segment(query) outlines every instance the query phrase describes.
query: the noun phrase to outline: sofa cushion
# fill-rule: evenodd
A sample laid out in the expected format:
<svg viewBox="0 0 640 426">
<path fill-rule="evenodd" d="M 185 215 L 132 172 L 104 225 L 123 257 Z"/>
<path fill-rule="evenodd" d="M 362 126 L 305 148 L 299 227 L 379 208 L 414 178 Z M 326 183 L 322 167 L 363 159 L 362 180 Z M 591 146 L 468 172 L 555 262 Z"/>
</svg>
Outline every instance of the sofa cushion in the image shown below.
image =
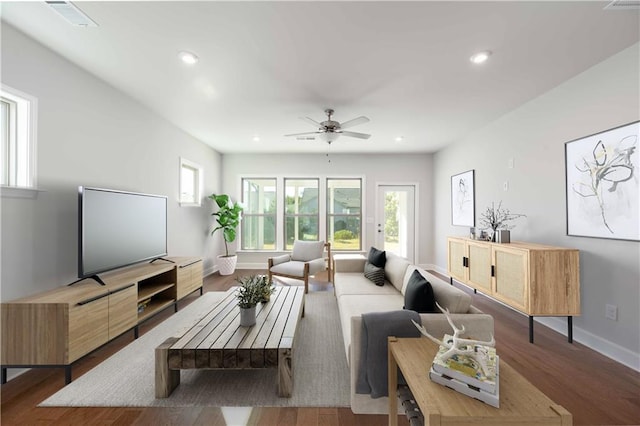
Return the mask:
<svg viewBox="0 0 640 426">
<path fill-rule="evenodd" d="M 436 309 L 434 296 L 432 288 L 429 282 L 420 274 L 418 270 L 414 270 L 407 284 L 404 299 L 404 309 L 415 311 L 419 313 L 426 313 L 435 312 Z"/>
<path fill-rule="evenodd" d="M 411 276 L 414 270 L 417 270 L 431 285 L 434 295 L 435 300 L 442 308 L 449 309 L 450 313 L 468 313 L 470 309 L 472 300 L 471 296 L 438 277 L 418 267 L 411 265 L 406 271 L 402 293 L 406 293 L 406 287 Z"/>
<path fill-rule="evenodd" d="M 378 267 L 383 268 L 385 267 L 386 260 L 386 256 L 385 251 L 379 250 L 374 247 L 371 247 L 368 254 L 367 259 L 370 263 Z"/>
<path fill-rule="evenodd" d="M 357 295 L 342 295 L 338 300 L 339 310 L 341 325 L 345 347 L 345 355 L 349 360 L 349 348 L 351 336 L 351 316 L 360 316 L 364 313 L 373 312 L 383 312 L 396 310 L 400 310 L 403 303 L 403 297 L 393 288 L 395 294 Z M 372 286 L 370 282 L 368 286 L 379 288 L 392 287 L 388 285 L 381 287 Z"/>
<path fill-rule="evenodd" d="M 341 273 L 336 273 L 334 277 L 334 290 L 337 298 L 347 294 L 350 295 L 399 295 L 396 289 L 391 284 L 387 282 L 382 286 L 376 286 L 364 276 L 362 272 L 343 272 Z M 395 308 L 397 309 L 401 309 L 402 303 Z"/>
<path fill-rule="evenodd" d="M 366 261 L 364 271 L 364 276 L 378 286 L 383 286 L 385 283 L 385 275 L 384 268 L 375 265 Z"/>
<path fill-rule="evenodd" d="M 411 264 L 408 260 L 392 253 L 387 251 L 386 255 L 385 274 L 388 281 L 399 291 L 401 291 L 404 283 L 404 278 L 407 267 Z"/>
<path fill-rule="evenodd" d="M 324 241 L 301 241 L 297 240 L 294 242 L 293 249 L 291 255 L 291 259 L 295 261 L 302 261 L 304 262 L 324 257 L 323 256 L 324 246 Z"/>
</svg>

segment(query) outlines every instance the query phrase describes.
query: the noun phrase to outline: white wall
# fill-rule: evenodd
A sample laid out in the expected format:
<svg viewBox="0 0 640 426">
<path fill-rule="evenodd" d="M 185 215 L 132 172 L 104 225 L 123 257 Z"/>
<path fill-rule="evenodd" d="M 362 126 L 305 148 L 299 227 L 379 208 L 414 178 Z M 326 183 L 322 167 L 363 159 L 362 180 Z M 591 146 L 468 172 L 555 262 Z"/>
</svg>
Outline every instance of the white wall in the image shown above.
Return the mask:
<svg viewBox="0 0 640 426">
<path fill-rule="evenodd" d="M 446 236 L 451 235 L 467 235 L 468 228 L 450 226 L 450 175 L 475 168 L 476 198 L 476 225 L 480 213 L 493 201 L 500 201 L 513 212 L 526 214 L 527 218 L 519 219 L 511 235 L 512 239 L 576 248 L 580 250 L 582 316 L 574 320 L 576 339 L 640 371 L 640 244 L 636 242 L 566 236 L 566 227 L 564 143 L 588 135 L 640 119 L 640 48 L 636 44 L 506 115 L 485 128 L 470 135 L 464 140 L 437 153 L 434 158 L 435 202 L 435 264 L 446 270 Z M 605 320 L 605 304 L 618 305 L 618 321 Z M 565 320 L 544 319 L 544 323 L 566 331 Z M 514 169 L 507 168 L 509 158 L 514 158 Z M 510 182 L 508 192 L 503 191 L 504 181 Z"/>
<path fill-rule="evenodd" d="M 77 277 L 77 189 L 79 185 L 103 187 L 169 196 L 168 223 L 168 250 L 170 255 L 205 256 L 205 269 L 213 268 L 214 244 L 207 232 L 210 222 L 211 205 L 206 201 L 201 208 L 181 207 L 177 204 L 180 156 L 198 163 L 204 168 L 204 195 L 217 191 L 220 187 L 221 159 L 217 152 L 148 110 L 132 99 L 39 44 L 4 22 L 2 26 L 2 82 L 38 98 L 38 139 L 37 144 L 38 186 L 45 190 L 35 199 L 2 198 L 1 215 L 1 266 L 1 300 L 6 301 L 69 283 Z"/>
<path fill-rule="evenodd" d="M 375 218 L 375 193 L 376 183 L 415 183 L 418 187 L 417 201 L 420 214 L 417 218 L 418 238 L 418 263 L 425 263 L 433 257 L 432 235 L 433 230 L 432 211 L 432 156 L 427 154 L 393 155 L 329 155 L 303 155 L 297 154 L 273 155 L 224 154 L 222 162 L 223 166 L 223 190 L 235 199 L 241 199 L 241 177 L 361 177 L 365 178 L 363 217 L 363 251 L 367 251 L 371 245 L 375 245 L 375 223 L 367 223 L 366 218 Z M 245 253 L 239 253 L 238 260 L 240 265 L 256 266 L 261 265 L 266 268 L 266 259 L 274 253 Z M 350 143 L 346 140 L 338 143 Z"/>
</svg>

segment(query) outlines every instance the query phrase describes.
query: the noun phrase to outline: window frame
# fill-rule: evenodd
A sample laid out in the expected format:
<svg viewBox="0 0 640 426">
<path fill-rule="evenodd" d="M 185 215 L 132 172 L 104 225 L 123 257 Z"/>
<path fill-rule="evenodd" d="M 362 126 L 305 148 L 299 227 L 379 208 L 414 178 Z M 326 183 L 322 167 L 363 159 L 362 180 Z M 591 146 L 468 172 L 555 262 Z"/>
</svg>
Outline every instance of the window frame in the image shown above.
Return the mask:
<svg viewBox="0 0 640 426">
<path fill-rule="evenodd" d="M 37 147 L 38 101 L 36 97 L 1 83 L 0 88 L 0 100 L 8 105 L 7 114 L 7 153 L 2 146 L 0 152 L 2 166 L 7 172 L 7 182 L 3 176 L 1 182 L 2 196 L 8 196 L 34 198 L 38 191 L 37 186 Z M 25 176 L 19 177 L 20 173 Z"/>
<path fill-rule="evenodd" d="M 204 177 L 203 178 L 204 172 L 203 167 L 198 164 L 182 157 L 180 157 L 179 174 L 179 190 L 178 199 L 180 206 L 189 207 L 200 207 L 202 204 L 202 199 L 203 195 L 202 193 Z M 194 189 L 194 201 L 187 200 L 183 199 L 183 186 L 186 182 L 183 181 L 183 169 L 190 169 L 194 171 L 193 183 Z"/>
<path fill-rule="evenodd" d="M 362 251 L 363 243 L 363 213 L 364 199 L 363 201 L 364 193 L 363 195 L 364 178 L 360 177 L 327 177 L 325 180 L 326 207 L 325 230 L 326 241 L 331 243 L 331 247 L 332 251 L 341 252 L 358 252 Z M 350 214 L 341 213 L 339 214 L 331 213 L 331 209 L 329 197 L 330 195 L 330 186 L 329 188 L 330 181 L 360 181 L 359 213 L 357 214 L 350 213 Z M 330 228 L 331 218 L 338 216 L 355 217 L 359 218 L 359 247 L 356 249 L 340 249 L 335 246 L 333 238 L 330 238 Z"/>
<path fill-rule="evenodd" d="M 240 196 L 241 202 L 244 208 L 242 215 L 243 217 L 243 221 L 253 217 L 263 217 L 261 218 L 273 217 L 274 229 L 274 249 L 266 248 L 245 248 L 245 236 L 243 231 L 242 233 L 242 223 L 240 226 L 240 246 L 239 251 L 248 252 L 272 252 L 278 250 L 278 191 L 279 189 L 277 177 L 251 177 L 243 176 L 240 180 Z M 274 213 L 249 213 L 246 208 L 247 204 L 247 200 L 245 199 L 244 186 L 244 181 L 259 181 L 257 180 L 268 181 L 272 180 L 275 188 L 275 196 L 276 208 Z"/>
</svg>

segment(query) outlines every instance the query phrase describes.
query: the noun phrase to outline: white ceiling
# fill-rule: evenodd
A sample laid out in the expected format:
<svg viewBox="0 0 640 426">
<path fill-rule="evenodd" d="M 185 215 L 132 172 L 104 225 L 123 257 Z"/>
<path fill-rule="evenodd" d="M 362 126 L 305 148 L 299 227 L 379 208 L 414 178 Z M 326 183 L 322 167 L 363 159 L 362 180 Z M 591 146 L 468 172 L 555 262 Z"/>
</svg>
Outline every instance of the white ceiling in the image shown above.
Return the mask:
<svg viewBox="0 0 640 426">
<path fill-rule="evenodd" d="M 364 114 L 372 121 L 348 130 L 373 134 L 369 141 L 343 137 L 331 145 L 331 152 L 435 152 L 640 40 L 640 11 L 602 10 L 608 2 L 432 2 L 161 2 L 77 2 L 78 6 L 99 25 L 95 28 L 72 27 L 43 2 L 2 2 L 2 19 L 127 94 L 222 153 L 251 152 L 327 152 L 326 143 L 286 138 L 282 135 L 315 130 L 297 117 L 305 116 L 323 122 L 325 108 L 333 107 L 336 121 L 346 121 Z M 468 59 L 473 52 L 488 49 L 494 52 L 488 63 L 475 67 Z M 181 49 L 195 52 L 201 60 L 190 68 L 176 58 Z"/>
</svg>

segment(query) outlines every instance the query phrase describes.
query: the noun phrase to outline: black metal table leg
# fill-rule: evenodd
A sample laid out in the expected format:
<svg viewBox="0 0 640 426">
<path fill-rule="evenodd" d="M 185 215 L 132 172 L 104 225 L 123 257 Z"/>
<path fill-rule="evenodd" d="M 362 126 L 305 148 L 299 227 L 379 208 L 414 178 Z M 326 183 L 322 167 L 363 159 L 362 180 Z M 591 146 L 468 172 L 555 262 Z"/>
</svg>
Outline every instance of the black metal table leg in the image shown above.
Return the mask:
<svg viewBox="0 0 640 426">
<path fill-rule="evenodd" d="M 568 316 L 567 318 L 568 332 L 568 341 L 569 343 L 573 343 L 573 325 L 572 316 Z"/>
<path fill-rule="evenodd" d="M 533 316 L 529 316 L 529 341 L 530 343 L 534 343 L 534 318 Z"/>
<path fill-rule="evenodd" d="M 1 384 L 5 384 L 7 381 L 7 368 L 4 368 L 4 366 L 1 370 Z"/>
<path fill-rule="evenodd" d="M 70 364 L 64 367 L 65 369 L 65 385 L 71 383 L 72 379 L 72 368 Z"/>
<path fill-rule="evenodd" d="M 139 335 L 139 326 L 137 325 L 135 326 L 134 327 L 134 339 L 138 339 Z"/>
</svg>

